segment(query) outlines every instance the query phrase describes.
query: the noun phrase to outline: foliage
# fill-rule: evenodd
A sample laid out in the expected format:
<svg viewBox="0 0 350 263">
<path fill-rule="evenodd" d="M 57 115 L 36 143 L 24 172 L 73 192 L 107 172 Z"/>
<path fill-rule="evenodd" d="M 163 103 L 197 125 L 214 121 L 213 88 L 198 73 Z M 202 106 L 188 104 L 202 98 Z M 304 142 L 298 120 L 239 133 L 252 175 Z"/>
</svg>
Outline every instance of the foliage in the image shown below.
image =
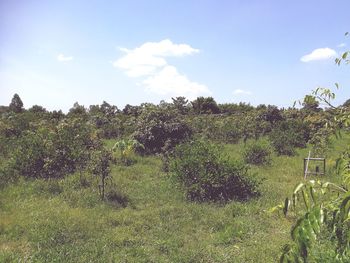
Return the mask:
<svg viewBox="0 0 350 263">
<path fill-rule="evenodd" d="M 305 147 L 307 142 L 309 138 L 309 130 L 306 124 L 299 120 L 287 120 L 279 123 L 275 129 L 269 134 L 269 138 L 277 154 L 282 155 L 294 155 L 295 152 L 294 147 Z"/>
<path fill-rule="evenodd" d="M 133 106 L 129 104 L 127 104 L 122 111 L 123 113 L 123 114 L 127 115 L 131 115 L 132 116 L 137 117 L 141 114 L 142 110 L 140 106 Z"/>
<path fill-rule="evenodd" d="M 286 215 L 291 207 L 295 209 L 300 194 L 303 198 L 303 203 L 307 212 L 299 218 L 293 227 L 291 233 L 293 243 L 285 245 L 279 262 L 308 262 L 314 243 L 325 235 L 335 241 L 336 245 L 329 253 L 333 255 L 332 262 L 350 262 L 350 147 L 339 157 L 336 166 L 337 175 L 342 178 L 342 183 L 339 185 L 328 182 L 312 181 L 301 183 L 296 187 L 291 198 L 286 198 L 284 205 L 280 205 Z M 350 115 L 348 107 L 336 107 L 331 104 L 331 100 L 335 98 L 335 94 L 331 90 L 323 88 L 317 88 L 312 94 L 313 99 L 324 103 L 333 109 L 334 118 L 324 126 L 331 131 L 338 133 L 340 128 L 348 128 L 350 125 Z M 345 52 L 340 58 L 336 59 L 336 64 L 340 65 L 343 60 L 348 64 L 347 56 L 350 52 Z"/>
<path fill-rule="evenodd" d="M 250 111 L 254 110 L 254 107 L 248 103 L 248 104 L 244 102 L 240 102 L 239 104 L 232 103 L 228 103 L 220 104 L 218 106 L 220 110 L 221 113 L 226 114 L 239 114 L 246 113 Z"/>
<path fill-rule="evenodd" d="M 249 143 L 245 145 L 245 148 L 243 152 L 243 157 L 246 163 L 250 164 L 259 165 L 267 165 L 271 163 L 271 158 L 272 150 L 270 145 L 265 141 L 260 141 L 262 140 L 258 141 L 254 141 Z"/>
<path fill-rule="evenodd" d="M 134 132 L 134 137 L 138 142 L 144 146 L 144 148 L 138 148 L 137 150 L 144 153 L 149 154 L 159 153 L 168 151 L 181 142 L 191 137 L 192 132 L 187 124 L 178 116 L 173 112 L 167 111 L 163 111 L 156 108 L 152 108 L 142 113 L 137 123 L 137 129 L 135 133 Z"/>
<path fill-rule="evenodd" d="M 307 262 L 312 246 L 315 242 L 322 232 L 329 231 L 329 234 L 336 243 L 337 257 L 337 262 L 348 262 L 350 259 L 350 238 L 349 234 L 350 228 L 350 195 L 347 189 L 343 187 L 329 182 L 324 182 L 311 180 L 310 182 L 301 183 L 294 189 L 292 197 L 286 199 L 282 207 L 285 215 L 293 208 L 295 210 L 300 201 L 305 207 L 306 213 L 298 219 L 291 231 L 291 236 L 294 244 L 285 246 L 280 261 L 283 262 Z"/>
<path fill-rule="evenodd" d="M 76 101 L 73 105 L 73 107 L 69 109 L 68 116 L 78 117 L 85 118 L 87 117 L 87 109 L 82 105 L 81 105 L 77 102 Z"/>
<path fill-rule="evenodd" d="M 197 114 L 216 114 L 220 112 L 220 110 L 214 98 L 210 97 L 198 97 L 198 98 L 191 102 L 192 107 L 194 112 Z"/>
<path fill-rule="evenodd" d="M 189 110 L 188 100 L 184 97 L 175 97 L 177 98 L 172 98 L 172 102 L 174 106 L 180 114 L 187 114 Z"/>
<path fill-rule="evenodd" d="M 100 105 L 91 105 L 89 108 L 89 117 L 90 121 L 95 127 L 98 131 L 101 137 L 106 138 L 113 138 L 120 137 L 123 132 L 122 122 L 116 115 L 120 112 L 116 106 L 111 105 L 105 101 Z"/>
<path fill-rule="evenodd" d="M 239 161 L 234 161 L 230 160 L 222 153 L 218 147 L 207 141 L 193 141 L 189 143 L 177 146 L 170 161 L 170 170 L 173 174 L 175 178 L 185 190 L 187 198 L 196 201 L 226 201 L 234 199 L 239 199 L 244 200 L 259 195 L 258 184 L 254 178 L 249 176 L 248 167 Z"/>
<path fill-rule="evenodd" d="M 330 130 L 324 127 L 322 127 L 314 133 L 312 137 L 309 141 L 309 142 L 312 146 L 312 148 L 313 156 L 318 157 L 323 157 L 325 156 L 327 147 L 329 147 L 330 142 L 330 138 L 329 140 L 331 134 Z"/>
<path fill-rule="evenodd" d="M 127 139 L 129 140 L 120 140 L 115 143 L 112 149 L 115 153 L 115 151 L 119 150 L 120 154 L 121 161 L 124 165 L 128 165 L 132 164 L 133 161 L 132 156 L 135 152 L 136 149 L 144 148 L 142 144 L 135 140 Z"/>
<path fill-rule="evenodd" d="M 85 167 L 88 159 L 89 151 L 100 147 L 100 143 L 90 126 L 78 119 L 73 118 L 62 121 L 56 126 L 51 126 L 46 122 L 42 122 L 32 129 L 23 131 L 17 140 L 13 142 L 13 147 L 9 154 L 6 173 L 10 174 L 14 176 L 17 174 L 27 177 L 59 177 L 66 174 Z"/>
<path fill-rule="evenodd" d="M 303 110 L 311 112 L 316 112 L 321 110 L 321 108 L 319 108 L 319 102 L 314 96 L 310 95 L 306 95 L 304 99 L 302 104 L 303 106 Z"/>
<path fill-rule="evenodd" d="M 23 111 L 23 103 L 21 99 L 18 94 L 14 94 L 13 98 L 12 99 L 10 104 L 9 105 L 9 110 L 15 112 L 15 113 L 19 113 Z"/>
<path fill-rule="evenodd" d="M 105 190 L 107 182 L 107 179 L 110 178 L 110 165 L 112 158 L 111 152 L 107 150 L 103 149 L 102 150 L 94 151 L 90 160 L 89 167 L 89 168 L 93 175 L 98 176 L 100 179 L 100 183 L 98 184 L 99 192 L 101 199 L 104 200 L 105 196 Z"/>
</svg>

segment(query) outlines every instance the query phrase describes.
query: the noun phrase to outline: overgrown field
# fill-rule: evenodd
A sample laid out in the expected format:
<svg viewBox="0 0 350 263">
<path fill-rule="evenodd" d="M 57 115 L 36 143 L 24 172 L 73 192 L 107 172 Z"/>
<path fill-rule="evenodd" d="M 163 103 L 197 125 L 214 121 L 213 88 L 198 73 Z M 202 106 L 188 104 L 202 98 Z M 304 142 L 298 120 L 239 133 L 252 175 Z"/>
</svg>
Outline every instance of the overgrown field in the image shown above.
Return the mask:
<svg viewBox="0 0 350 263">
<path fill-rule="evenodd" d="M 291 216 L 286 218 L 280 214 L 272 214 L 268 211 L 283 200 L 303 178 L 303 158 L 307 157 L 308 149 L 297 149 L 297 155 L 289 157 L 272 155 L 271 166 L 253 166 L 252 169 L 262 181 L 260 197 L 244 202 L 233 201 L 223 204 L 188 202 L 180 188 L 176 188 L 167 173 L 163 172 L 161 158 L 156 156 L 136 157 L 137 161 L 134 165 L 128 166 L 112 165 L 112 177 L 107 186 L 107 201 L 100 201 L 96 179 L 87 174 L 76 173 L 60 179 L 22 179 L 1 189 L 0 196 L 0 262 L 276 262 L 281 252 L 282 245 L 288 242 L 290 237 L 289 230 L 295 219 Z M 335 177 L 332 168 L 338 155 L 350 141 L 350 136 L 346 135 L 341 139 L 333 141 L 327 152 L 327 175 L 325 180 L 336 182 L 340 179 Z M 223 151 L 236 158 L 241 158 L 243 143 L 221 145 Z M 106 147 L 111 148 L 115 140 L 106 141 Z"/>
</svg>

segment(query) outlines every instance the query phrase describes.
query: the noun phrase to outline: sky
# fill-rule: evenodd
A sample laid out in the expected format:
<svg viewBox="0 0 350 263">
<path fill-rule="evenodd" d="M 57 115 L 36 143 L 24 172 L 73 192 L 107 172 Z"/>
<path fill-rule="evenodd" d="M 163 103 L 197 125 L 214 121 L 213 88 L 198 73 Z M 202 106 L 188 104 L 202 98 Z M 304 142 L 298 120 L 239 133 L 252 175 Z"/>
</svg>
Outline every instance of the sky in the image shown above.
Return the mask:
<svg viewBox="0 0 350 263">
<path fill-rule="evenodd" d="M 113 1 L 99 0 L 59 0 L 0 0 L 0 105 L 8 105 L 15 92 L 19 94 L 26 108 L 36 104 L 51 110 L 68 110 L 76 102 L 84 105 L 101 104 L 104 100 L 122 109 L 126 104 L 137 105 L 143 102 L 158 103 L 162 100 L 171 101 L 171 97 L 182 96 L 192 100 L 199 96 L 212 96 L 219 103 L 232 103 L 245 102 L 253 105 L 266 104 L 288 107 L 318 87 L 336 88 L 334 83 L 340 83 L 335 104 L 339 104 L 350 98 L 350 65 L 335 66 L 334 59 L 350 48 L 350 38 L 343 35 L 350 30 L 350 0 L 344 0 L 195 0 L 117 0 Z"/>
</svg>

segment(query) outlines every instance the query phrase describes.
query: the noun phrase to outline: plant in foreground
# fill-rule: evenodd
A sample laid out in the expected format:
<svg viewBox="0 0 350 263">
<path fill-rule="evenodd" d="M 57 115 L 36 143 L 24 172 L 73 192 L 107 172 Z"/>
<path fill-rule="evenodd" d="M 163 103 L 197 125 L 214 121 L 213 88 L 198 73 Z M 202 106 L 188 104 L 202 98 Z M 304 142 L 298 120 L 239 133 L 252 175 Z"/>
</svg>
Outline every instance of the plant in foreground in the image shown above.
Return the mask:
<svg viewBox="0 0 350 263">
<path fill-rule="evenodd" d="M 340 157 L 337 161 L 336 166 L 337 175 L 342 178 L 342 183 L 339 185 L 328 182 L 314 181 L 314 180 L 299 184 L 295 189 L 291 197 L 285 199 L 284 204 L 277 206 L 271 210 L 282 209 L 286 216 L 291 210 L 295 211 L 300 198 L 306 211 L 297 221 L 291 230 L 292 244 L 288 244 L 284 246 L 282 254 L 280 258 L 280 262 L 308 262 L 313 248 L 313 244 L 318 241 L 324 236 L 329 238 L 334 242 L 334 247 L 328 248 L 332 262 L 350 262 L 350 148 L 348 148 Z M 340 135 L 340 128 L 348 129 L 350 126 L 350 110 L 346 107 L 336 107 L 331 104 L 331 100 L 335 98 L 335 94 L 328 89 L 323 88 L 319 88 L 312 92 L 312 96 L 319 101 L 324 103 L 332 109 L 333 119 L 326 124 L 326 128 Z M 349 63 L 347 59 L 349 52 L 347 50 L 336 62 L 339 66 L 342 61 Z"/>
</svg>

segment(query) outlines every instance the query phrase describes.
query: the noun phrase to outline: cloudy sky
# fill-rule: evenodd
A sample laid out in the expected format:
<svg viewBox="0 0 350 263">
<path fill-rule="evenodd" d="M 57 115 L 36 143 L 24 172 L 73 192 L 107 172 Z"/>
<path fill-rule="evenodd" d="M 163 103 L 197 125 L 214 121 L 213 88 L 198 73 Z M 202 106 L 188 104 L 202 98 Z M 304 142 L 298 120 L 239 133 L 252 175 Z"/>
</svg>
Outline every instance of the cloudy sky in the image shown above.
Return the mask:
<svg viewBox="0 0 350 263">
<path fill-rule="evenodd" d="M 0 0 L 0 105 L 8 105 L 14 93 L 18 93 L 27 108 L 37 103 L 49 109 L 62 109 L 66 111 L 77 101 L 83 105 L 100 104 L 104 100 L 121 108 L 128 104 L 168 100 L 175 96 L 184 96 L 191 99 L 201 96 L 212 96 L 219 102 L 249 102 L 254 105 L 264 103 L 287 107 L 307 93 L 318 87 L 333 87 L 336 81 L 340 86 L 337 102 L 341 103 L 350 97 L 350 65 L 339 67 L 334 65 L 334 59 L 344 51 L 350 48 L 350 37 L 345 37 L 343 33 L 350 31 L 349 0 L 298 0 L 292 1 L 244 0 L 130 0 L 126 1 L 80 0 L 41 1 L 37 0 Z"/>
</svg>

